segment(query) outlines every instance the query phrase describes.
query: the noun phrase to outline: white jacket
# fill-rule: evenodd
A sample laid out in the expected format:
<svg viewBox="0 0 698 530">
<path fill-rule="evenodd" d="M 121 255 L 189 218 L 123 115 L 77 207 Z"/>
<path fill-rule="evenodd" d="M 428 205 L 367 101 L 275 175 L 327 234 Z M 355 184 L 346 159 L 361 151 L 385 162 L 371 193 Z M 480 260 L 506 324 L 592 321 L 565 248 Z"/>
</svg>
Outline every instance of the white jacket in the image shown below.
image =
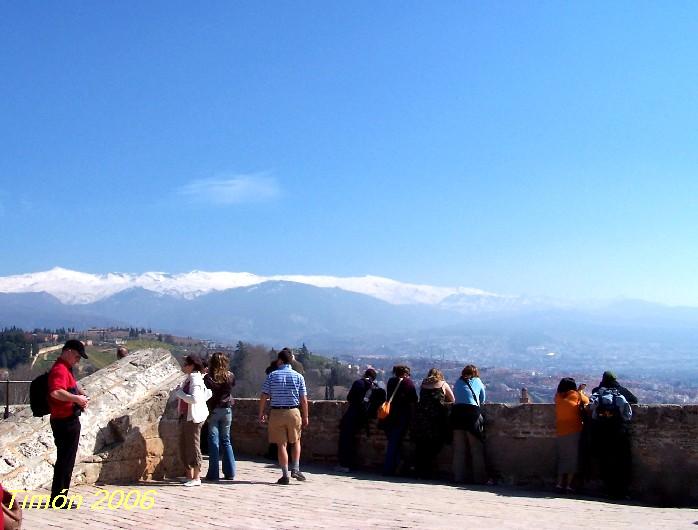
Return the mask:
<svg viewBox="0 0 698 530">
<path fill-rule="evenodd" d="M 210 398 L 212 394 L 211 390 L 206 387 L 204 383 L 203 376 L 200 372 L 192 372 L 180 387 L 176 391 L 175 396 L 185 402 L 189 404 L 187 416 L 187 421 L 191 421 L 195 423 L 201 423 L 207 419 L 209 412 L 206 402 Z M 189 380 L 189 393 L 185 393 L 182 388 Z"/>
</svg>

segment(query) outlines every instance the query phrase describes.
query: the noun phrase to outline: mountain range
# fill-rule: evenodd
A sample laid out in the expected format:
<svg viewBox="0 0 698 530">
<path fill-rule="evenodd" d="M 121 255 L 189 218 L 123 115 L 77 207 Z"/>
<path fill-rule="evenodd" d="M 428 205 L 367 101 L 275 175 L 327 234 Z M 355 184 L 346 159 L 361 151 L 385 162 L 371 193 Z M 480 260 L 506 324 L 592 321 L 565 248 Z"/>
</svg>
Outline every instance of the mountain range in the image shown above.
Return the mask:
<svg viewBox="0 0 698 530">
<path fill-rule="evenodd" d="M 44 292 L 52 295 L 65 304 L 86 304 L 100 300 L 122 291 L 134 288 L 140 288 L 156 293 L 189 299 L 213 292 L 256 285 L 270 281 L 281 281 L 298 283 L 323 288 L 338 288 L 343 290 L 367 295 L 394 304 L 436 304 L 451 296 L 461 296 L 495 300 L 506 300 L 510 298 L 478 289 L 459 287 L 440 287 L 403 283 L 377 276 L 347 277 L 290 275 L 260 276 L 251 273 L 194 271 L 180 274 L 169 274 L 161 272 L 148 272 L 141 274 L 118 273 L 92 274 L 57 267 L 48 271 L 18 275 L 0 277 L 0 293 Z"/>
<path fill-rule="evenodd" d="M 339 278 L 328 276 L 282 276 L 264 277 L 246 273 L 196 271 L 184 274 L 146 273 L 138 275 L 119 273 L 96 275 L 56 268 L 46 272 L 0 277 L 0 326 L 85 328 L 111 326 L 149 327 L 162 332 L 232 343 L 241 340 L 277 346 L 305 342 L 315 350 L 339 354 L 401 356 L 442 356 L 457 359 L 484 355 L 489 363 L 540 369 L 613 361 L 613 365 L 639 369 L 640 360 L 673 361 L 677 372 L 694 358 L 698 345 L 698 308 L 676 308 L 635 300 L 574 304 L 562 301 L 502 295 L 477 289 L 407 284 L 381 277 Z"/>
</svg>

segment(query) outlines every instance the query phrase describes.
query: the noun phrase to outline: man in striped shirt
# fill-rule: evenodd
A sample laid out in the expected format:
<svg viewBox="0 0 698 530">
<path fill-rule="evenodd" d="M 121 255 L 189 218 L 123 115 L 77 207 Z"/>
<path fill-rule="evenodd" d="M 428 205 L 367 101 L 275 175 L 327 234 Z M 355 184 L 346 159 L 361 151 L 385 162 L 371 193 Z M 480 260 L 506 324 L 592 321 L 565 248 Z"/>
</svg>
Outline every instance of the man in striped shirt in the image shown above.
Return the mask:
<svg viewBox="0 0 698 530">
<path fill-rule="evenodd" d="M 304 377 L 292 369 L 291 364 L 293 354 L 287 347 L 278 353 L 280 367 L 268 375 L 263 385 L 259 403 L 259 419 L 263 424 L 268 420 L 265 411 L 267 399 L 271 401 L 271 410 L 268 423 L 268 431 L 269 443 L 277 443 L 277 451 L 278 461 L 282 471 L 282 477 L 276 483 L 286 485 L 290 483 L 289 475 L 289 457 L 286 444 L 293 444 L 291 458 L 291 471 L 290 476 L 300 481 L 306 480 L 305 476 L 300 472 L 299 465 L 301 449 L 300 437 L 302 427 L 307 427 L 309 423 L 307 394 Z"/>
</svg>

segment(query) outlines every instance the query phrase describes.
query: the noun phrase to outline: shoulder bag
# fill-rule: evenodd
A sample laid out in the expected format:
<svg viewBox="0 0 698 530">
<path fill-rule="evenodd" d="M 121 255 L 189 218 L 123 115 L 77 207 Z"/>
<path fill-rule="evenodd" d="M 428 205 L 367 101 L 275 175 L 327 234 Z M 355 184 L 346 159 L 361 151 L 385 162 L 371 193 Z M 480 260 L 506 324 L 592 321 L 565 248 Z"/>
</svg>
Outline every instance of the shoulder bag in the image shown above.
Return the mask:
<svg viewBox="0 0 698 530">
<path fill-rule="evenodd" d="M 404 379 L 400 378 L 389 400 L 384 402 L 378 409 L 377 414 L 377 418 L 380 420 L 384 420 L 389 416 L 391 407 L 391 403 L 396 394 L 400 384 Z"/>
</svg>

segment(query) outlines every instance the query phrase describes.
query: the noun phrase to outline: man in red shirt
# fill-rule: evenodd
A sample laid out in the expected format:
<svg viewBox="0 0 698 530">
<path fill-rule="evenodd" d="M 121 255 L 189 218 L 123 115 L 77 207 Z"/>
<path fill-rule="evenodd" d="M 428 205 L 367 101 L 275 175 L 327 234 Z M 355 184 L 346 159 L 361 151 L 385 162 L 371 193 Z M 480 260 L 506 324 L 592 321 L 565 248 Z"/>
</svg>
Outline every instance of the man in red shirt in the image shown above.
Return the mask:
<svg viewBox="0 0 698 530">
<path fill-rule="evenodd" d="M 72 373 L 72 367 L 78 363 L 82 357 L 87 359 L 84 346 L 79 340 L 71 339 L 64 344 L 61 354 L 54 364 L 49 373 L 48 382 L 48 401 L 50 413 L 50 422 L 57 450 L 57 454 L 51 491 L 51 502 L 60 494 L 67 496 L 76 457 L 79 442 L 81 426 L 79 418 L 80 412 L 87 407 L 88 399 Z M 69 503 L 63 503 L 69 508 Z M 61 506 L 60 500 L 56 505 Z"/>
</svg>

